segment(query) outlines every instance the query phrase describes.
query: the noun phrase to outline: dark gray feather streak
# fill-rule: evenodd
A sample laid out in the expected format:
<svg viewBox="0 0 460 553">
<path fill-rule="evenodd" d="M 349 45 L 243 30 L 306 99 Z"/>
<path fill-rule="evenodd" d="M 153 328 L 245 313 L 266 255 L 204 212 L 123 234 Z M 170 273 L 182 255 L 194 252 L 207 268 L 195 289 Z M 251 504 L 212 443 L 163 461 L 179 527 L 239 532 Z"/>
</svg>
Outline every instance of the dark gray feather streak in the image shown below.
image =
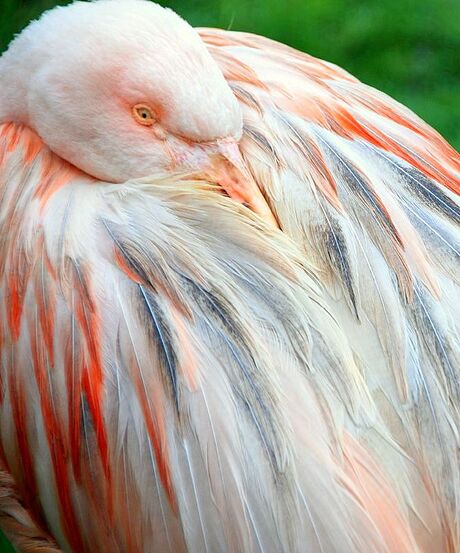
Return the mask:
<svg viewBox="0 0 460 553">
<path fill-rule="evenodd" d="M 177 381 L 177 360 L 176 355 L 172 346 L 171 333 L 169 328 L 165 321 L 162 311 L 158 304 L 153 293 L 144 286 L 139 284 L 140 297 L 146 308 L 147 314 L 153 324 L 151 328 L 158 347 L 157 349 L 162 362 L 161 366 L 166 368 L 166 375 L 170 385 L 177 413 L 179 410 L 178 384 Z"/>
<path fill-rule="evenodd" d="M 217 324 L 212 324 L 212 330 L 218 334 L 220 339 L 226 346 L 231 356 L 240 370 L 237 376 L 228 374 L 235 394 L 249 414 L 255 425 L 263 446 L 266 450 L 273 470 L 278 474 L 282 471 L 278 461 L 280 456 L 276 449 L 280 442 L 277 436 L 277 432 L 273 414 L 276 410 L 275 401 L 270 395 L 262 380 L 262 371 L 258 368 L 257 363 L 252 354 L 250 345 L 239 330 L 238 324 L 216 295 L 201 286 L 187 277 L 183 274 L 184 285 L 189 289 L 190 293 L 200 307 L 203 314 L 203 322 L 209 326 L 212 319 L 217 320 Z M 248 398 L 253 398 L 253 401 L 248 401 Z M 268 401 L 272 406 L 267 405 Z"/>
</svg>

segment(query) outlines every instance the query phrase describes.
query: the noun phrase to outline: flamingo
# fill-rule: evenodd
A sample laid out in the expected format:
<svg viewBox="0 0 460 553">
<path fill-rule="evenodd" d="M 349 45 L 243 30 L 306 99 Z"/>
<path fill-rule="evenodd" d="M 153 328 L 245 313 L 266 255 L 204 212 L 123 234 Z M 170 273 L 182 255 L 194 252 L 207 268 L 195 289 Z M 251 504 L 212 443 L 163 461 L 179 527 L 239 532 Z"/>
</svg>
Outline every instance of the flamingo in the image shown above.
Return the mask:
<svg viewBox="0 0 460 553">
<path fill-rule="evenodd" d="M 404 107 L 335 66 L 260 36 L 214 29 L 193 29 L 172 11 L 143 0 L 101 0 L 52 9 L 17 36 L 0 59 L 0 525 L 19 552 L 118 553 L 453 553 L 460 551 L 459 396 L 460 156 L 432 129 Z"/>
</svg>

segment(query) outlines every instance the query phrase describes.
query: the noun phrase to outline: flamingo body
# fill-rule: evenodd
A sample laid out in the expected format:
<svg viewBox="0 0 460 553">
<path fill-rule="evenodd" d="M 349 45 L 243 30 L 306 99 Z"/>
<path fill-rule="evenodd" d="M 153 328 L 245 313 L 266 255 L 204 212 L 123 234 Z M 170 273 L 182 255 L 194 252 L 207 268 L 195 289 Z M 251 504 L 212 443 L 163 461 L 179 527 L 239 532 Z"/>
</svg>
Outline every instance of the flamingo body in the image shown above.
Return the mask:
<svg viewBox="0 0 460 553">
<path fill-rule="evenodd" d="M 0 460 L 0 524 L 19 551 L 237 553 L 449 553 L 460 551 L 459 396 L 460 157 L 437 133 L 403 107 L 334 66 L 258 36 L 206 29 L 195 32 L 170 11 L 140 0 L 100 0 L 51 11 L 19 36 L 0 60 Z M 66 42 L 69 31 L 82 38 L 80 52 Z M 75 65 L 71 79 L 60 70 L 70 55 Z M 81 54 L 97 45 L 101 53 L 95 62 Z M 52 35 L 54 54 L 38 39 Z M 110 29 L 120 30 L 120 42 L 107 39 Z"/>
</svg>

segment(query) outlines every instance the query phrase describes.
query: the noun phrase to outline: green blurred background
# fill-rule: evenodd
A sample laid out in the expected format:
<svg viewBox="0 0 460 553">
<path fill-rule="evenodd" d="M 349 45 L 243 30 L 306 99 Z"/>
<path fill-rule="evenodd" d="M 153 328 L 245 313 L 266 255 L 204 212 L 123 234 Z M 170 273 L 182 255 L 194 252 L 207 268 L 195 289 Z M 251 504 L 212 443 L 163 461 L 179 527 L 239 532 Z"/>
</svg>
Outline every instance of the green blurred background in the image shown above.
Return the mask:
<svg viewBox="0 0 460 553">
<path fill-rule="evenodd" d="M 159 3 L 173 8 L 193 25 L 214 26 L 236 30 L 244 30 L 268 36 L 340 65 L 368 84 L 386 92 L 411 108 L 446 137 L 456 148 L 460 150 L 460 0 L 232 0 L 167 0 Z M 68 2 L 49 0 L 0 0 L 0 52 L 4 50 L 14 34 L 20 31 L 28 22 L 50 7 Z M 0 536 L 0 553 L 11 551 Z"/>
</svg>

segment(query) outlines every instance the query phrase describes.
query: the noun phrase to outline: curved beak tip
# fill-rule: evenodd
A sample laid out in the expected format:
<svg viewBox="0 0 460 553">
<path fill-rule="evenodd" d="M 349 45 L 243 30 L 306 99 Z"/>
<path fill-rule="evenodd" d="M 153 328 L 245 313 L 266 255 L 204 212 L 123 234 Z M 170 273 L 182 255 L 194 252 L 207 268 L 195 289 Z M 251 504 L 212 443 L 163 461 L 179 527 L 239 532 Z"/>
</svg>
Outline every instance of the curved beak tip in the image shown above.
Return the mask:
<svg viewBox="0 0 460 553">
<path fill-rule="evenodd" d="M 246 205 L 272 226 L 279 228 L 278 223 L 267 201 L 258 186 L 249 170 L 248 170 L 242 157 L 237 143 L 233 142 L 221 142 L 214 154 L 210 156 L 210 160 L 209 177 L 223 188 L 228 195 L 235 200 Z"/>
</svg>

